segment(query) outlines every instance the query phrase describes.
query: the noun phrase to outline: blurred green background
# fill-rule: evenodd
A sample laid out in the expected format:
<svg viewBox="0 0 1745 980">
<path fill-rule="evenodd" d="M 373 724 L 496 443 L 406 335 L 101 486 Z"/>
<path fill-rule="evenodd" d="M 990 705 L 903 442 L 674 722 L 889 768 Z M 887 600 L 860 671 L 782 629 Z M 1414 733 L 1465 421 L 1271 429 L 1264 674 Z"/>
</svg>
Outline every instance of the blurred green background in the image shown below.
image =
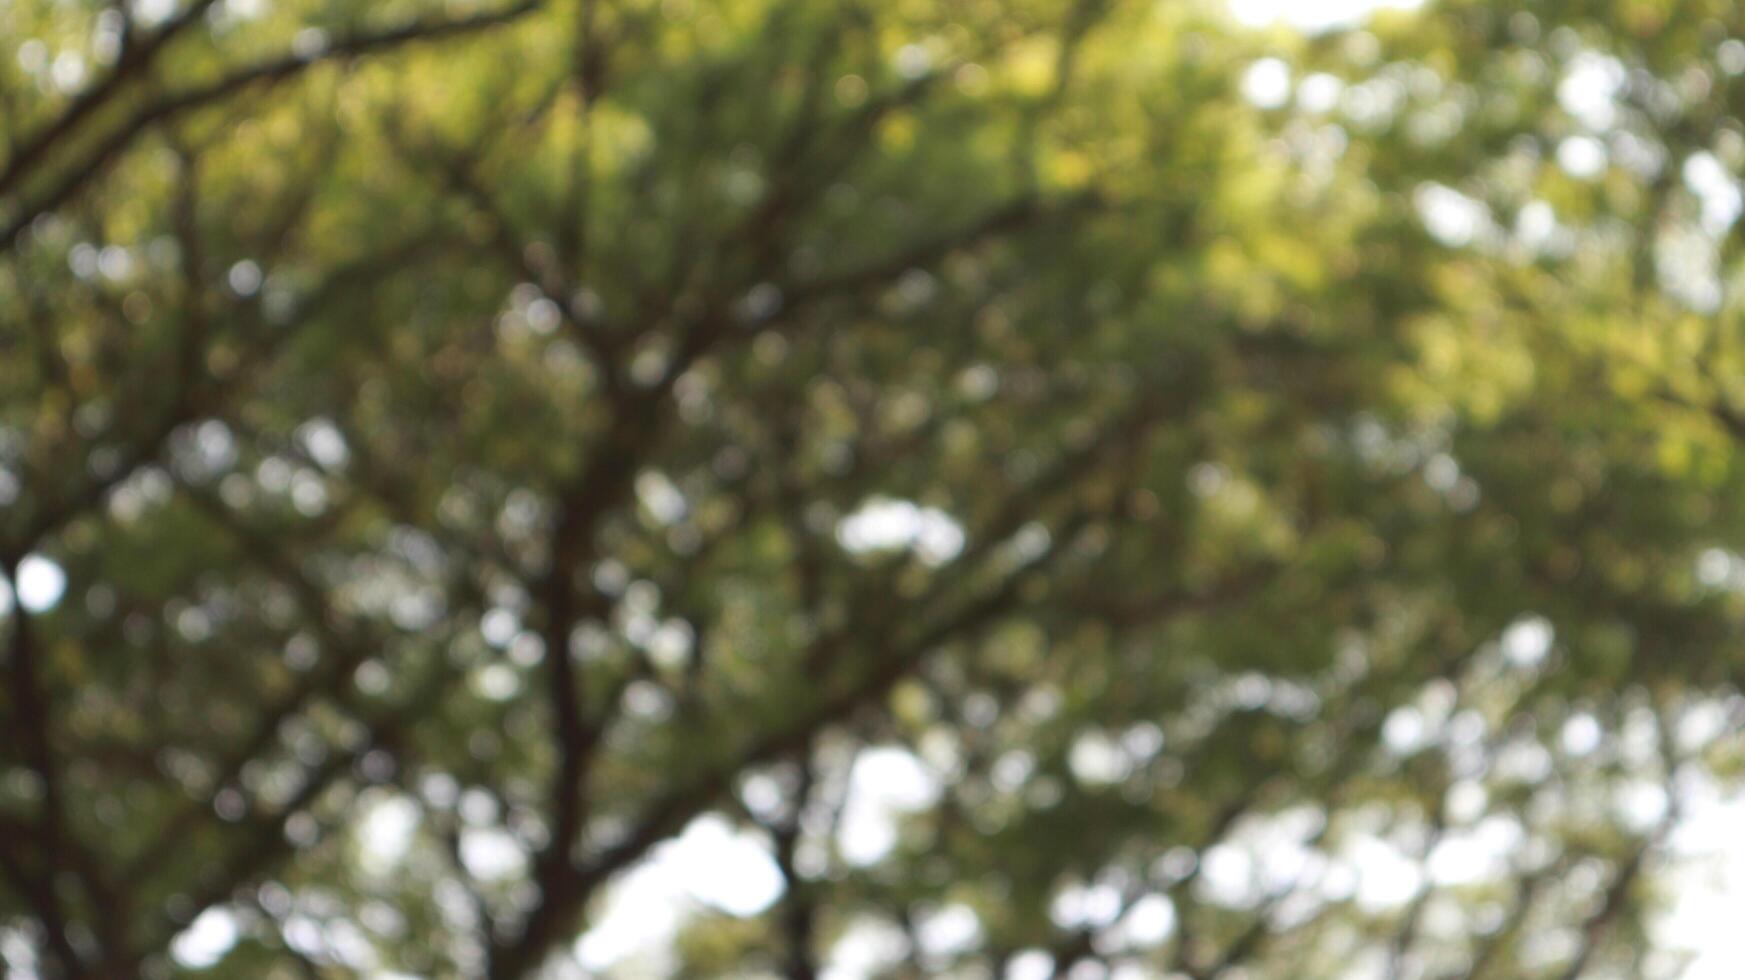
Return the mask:
<svg viewBox="0 0 1745 980">
<path fill-rule="evenodd" d="M 1448 0 L 1424 5 L 1194 0 L 0 0 L 0 959 L 13 977 L 243 977 L 1334 978 L 1731 978 L 1745 975 L 1741 669 L 1745 664 L 1745 389 L 1740 312 L 1745 19 L 1723 0 Z"/>
</svg>

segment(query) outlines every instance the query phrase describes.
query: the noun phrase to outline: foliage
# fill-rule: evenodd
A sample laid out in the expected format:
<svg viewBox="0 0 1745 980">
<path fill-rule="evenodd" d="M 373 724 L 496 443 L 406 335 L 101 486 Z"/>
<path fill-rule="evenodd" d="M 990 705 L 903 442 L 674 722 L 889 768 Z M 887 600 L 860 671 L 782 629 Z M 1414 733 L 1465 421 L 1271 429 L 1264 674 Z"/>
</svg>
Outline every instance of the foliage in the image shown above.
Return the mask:
<svg viewBox="0 0 1745 980">
<path fill-rule="evenodd" d="M 1678 823 L 1734 775 L 1745 476 L 1735 300 L 1745 49 L 1716 0 L 1453 0 L 1314 35 L 1239 27 L 1216 2 L 1080 0 L 531 0 L 527 3 L 0 0 L 0 536 L 7 681 L 0 699 L 0 950 L 23 976 L 566 975 L 926 975 L 1276 977 L 1672 977 L 1682 963 L 1649 929 Z M 779 873 L 768 901 L 695 903 L 674 934 L 607 964 L 585 939 L 623 928 L 627 884 L 694 835 Z M 908 772 L 894 840 L 867 844 L 868 796 Z"/>
</svg>

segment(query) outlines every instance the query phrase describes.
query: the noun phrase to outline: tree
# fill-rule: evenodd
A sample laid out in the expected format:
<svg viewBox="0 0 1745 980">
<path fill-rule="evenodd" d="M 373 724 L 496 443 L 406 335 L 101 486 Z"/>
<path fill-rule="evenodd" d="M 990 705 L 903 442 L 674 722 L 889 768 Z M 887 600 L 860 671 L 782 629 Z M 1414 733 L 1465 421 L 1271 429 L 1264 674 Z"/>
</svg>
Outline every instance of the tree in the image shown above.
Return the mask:
<svg viewBox="0 0 1745 980">
<path fill-rule="evenodd" d="M 1734 390 L 1741 44 L 1723 4 L 1450 2 L 1312 36 L 1239 28 L 1216 3 L 1077 0 L 395 3 L 14 1 L 0 6 L 0 561 L 7 583 L 0 753 L 0 951 L 21 976 L 310 975 L 821 975 L 1309 977 L 1675 976 L 1682 962 L 1649 929 L 1675 830 L 1737 767 L 1738 686 L 1745 393 Z M 628 879 L 667 853 L 739 854 L 739 894 L 695 904 L 672 934 L 613 964 L 583 937 L 610 936 Z"/>
</svg>

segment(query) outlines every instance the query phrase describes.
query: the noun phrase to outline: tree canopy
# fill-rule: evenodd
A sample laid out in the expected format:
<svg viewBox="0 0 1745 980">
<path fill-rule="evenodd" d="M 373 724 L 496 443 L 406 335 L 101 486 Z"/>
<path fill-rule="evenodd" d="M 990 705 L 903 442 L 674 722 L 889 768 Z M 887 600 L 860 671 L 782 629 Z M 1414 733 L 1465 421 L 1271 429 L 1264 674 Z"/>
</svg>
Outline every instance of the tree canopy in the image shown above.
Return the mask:
<svg viewBox="0 0 1745 980">
<path fill-rule="evenodd" d="M 1678 977 L 1688 958 L 1652 926 L 1677 893 L 1678 829 L 1737 785 L 1745 585 L 1745 387 L 1738 311 L 1745 25 L 1722 0 L 1445 0 L 1311 33 L 1241 24 L 1217 0 L 0 0 L 0 956 L 18 977 L 319 976 L 1486 978 Z"/>
</svg>

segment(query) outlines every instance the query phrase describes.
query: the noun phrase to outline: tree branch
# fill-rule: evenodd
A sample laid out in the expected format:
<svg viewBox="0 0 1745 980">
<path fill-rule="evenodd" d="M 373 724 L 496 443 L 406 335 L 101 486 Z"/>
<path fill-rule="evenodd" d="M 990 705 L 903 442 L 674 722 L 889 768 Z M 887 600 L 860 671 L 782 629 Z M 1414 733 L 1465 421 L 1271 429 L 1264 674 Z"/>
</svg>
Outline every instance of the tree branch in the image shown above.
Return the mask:
<svg viewBox="0 0 1745 980">
<path fill-rule="evenodd" d="M 69 938 L 67 910 L 55 887 L 54 878 L 69 867 L 63 843 L 67 831 L 63 806 L 61 765 L 53 744 L 48 695 L 38 671 L 35 637 L 28 614 L 16 599 L 11 610 L 12 636 L 9 653 L 9 701 L 13 703 L 15 735 L 40 785 L 40 810 L 28 837 L 40 855 L 40 871 L 29 888 L 42 905 L 36 911 L 48 935 L 49 946 L 67 974 L 77 976 L 83 972 L 81 961 Z M 8 558 L 2 571 L 16 594 L 18 558 Z"/>
<path fill-rule="evenodd" d="M 104 77 L 80 94 L 57 117 L 34 134 L 23 139 L 0 172 L 0 198 L 12 191 L 48 152 L 67 137 L 86 119 L 114 98 L 116 94 L 146 72 L 168 43 L 192 26 L 215 4 L 216 0 L 194 0 L 189 6 L 144 40 L 129 44 L 121 57 Z"/>
<path fill-rule="evenodd" d="M 61 179 L 42 194 L 26 203 L 0 231 L 0 254 L 10 249 L 26 228 L 40 216 L 60 207 L 152 126 L 256 87 L 271 87 L 296 76 L 315 65 L 347 59 L 416 42 L 432 41 L 496 27 L 516 20 L 539 8 L 543 0 L 523 0 L 503 10 L 452 20 L 419 20 L 390 29 L 361 33 L 338 40 L 314 55 L 291 54 L 236 70 L 212 82 L 174 93 L 135 111 L 80 161 L 64 168 Z"/>
</svg>

